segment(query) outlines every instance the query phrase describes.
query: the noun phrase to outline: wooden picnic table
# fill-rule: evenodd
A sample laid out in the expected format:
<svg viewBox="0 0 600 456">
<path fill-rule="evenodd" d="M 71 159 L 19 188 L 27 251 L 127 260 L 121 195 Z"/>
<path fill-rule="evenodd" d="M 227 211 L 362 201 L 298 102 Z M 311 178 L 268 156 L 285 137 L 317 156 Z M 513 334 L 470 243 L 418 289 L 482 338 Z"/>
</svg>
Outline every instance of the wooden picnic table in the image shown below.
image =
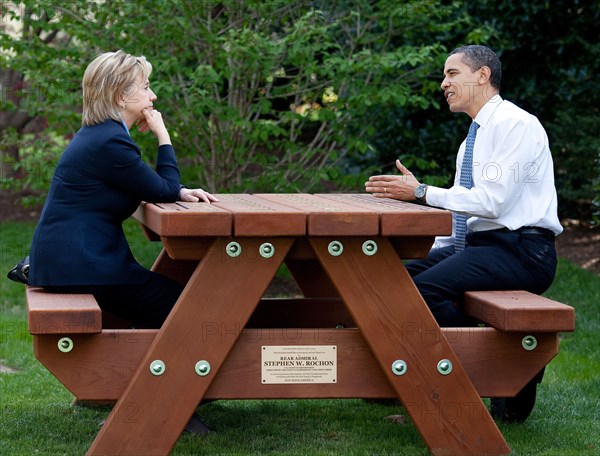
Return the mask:
<svg viewBox="0 0 600 456">
<path fill-rule="evenodd" d="M 440 329 L 403 265 L 403 259 L 425 256 L 435 236 L 451 233 L 451 214 L 447 211 L 360 194 L 222 194 L 218 203 L 141 204 L 135 216 L 151 239 L 160 240 L 164 247 L 152 269 L 186 284 L 183 293 L 162 328 L 157 333 L 87 454 L 168 454 L 202 399 L 281 398 L 398 397 L 433 454 L 508 454 L 510 450 L 453 348 L 462 344 L 467 349 L 485 338 Z M 284 262 L 305 297 L 297 299 L 261 299 Z"/>
</svg>

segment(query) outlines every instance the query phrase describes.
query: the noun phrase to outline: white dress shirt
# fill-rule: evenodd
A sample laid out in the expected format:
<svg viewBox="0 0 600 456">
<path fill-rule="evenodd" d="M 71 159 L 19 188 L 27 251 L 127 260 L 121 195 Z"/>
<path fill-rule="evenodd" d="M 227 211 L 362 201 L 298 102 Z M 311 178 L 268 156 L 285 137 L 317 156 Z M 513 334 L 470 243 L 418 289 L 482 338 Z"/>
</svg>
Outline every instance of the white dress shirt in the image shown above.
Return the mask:
<svg viewBox="0 0 600 456">
<path fill-rule="evenodd" d="M 496 95 L 485 104 L 474 119 L 479 125 L 473 151 L 473 188 L 469 189 L 460 186 L 460 169 L 465 149 L 465 140 L 460 146 L 456 161 L 457 165 L 454 184 L 450 189 L 428 186 L 426 198 L 428 204 L 471 216 L 467 222 L 468 231 L 481 231 L 505 228 L 515 230 L 524 227 L 546 228 L 558 235 L 563 229 L 559 221 L 557 211 L 557 197 L 554 181 L 553 162 L 546 133 L 537 118 L 510 102 Z M 433 248 L 453 244 L 453 237 L 437 237 Z"/>
</svg>

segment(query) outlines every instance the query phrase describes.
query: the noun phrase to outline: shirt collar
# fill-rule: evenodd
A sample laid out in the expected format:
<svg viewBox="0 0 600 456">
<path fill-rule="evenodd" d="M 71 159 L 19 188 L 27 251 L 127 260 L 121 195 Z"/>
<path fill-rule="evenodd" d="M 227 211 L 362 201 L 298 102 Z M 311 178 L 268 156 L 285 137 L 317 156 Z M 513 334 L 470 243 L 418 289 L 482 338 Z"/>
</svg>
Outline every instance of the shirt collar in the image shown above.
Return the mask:
<svg viewBox="0 0 600 456">
<path fill-rule="evenodd" d="M 476 116 L 474 120 L 481 128 L 485 128 L 485 126 L 491 117 L 493 113 L 502 102 L 503 100 L 499 94 L 496 94 L 482 107 Z"/>
<path fill-rule="evenodd" d="M 125 122 L 123 117 L 121 115 L 121 123 L 124 128 L 126 131 L 129 136 L 130 134 L 129 130 Z"/>
</svg>

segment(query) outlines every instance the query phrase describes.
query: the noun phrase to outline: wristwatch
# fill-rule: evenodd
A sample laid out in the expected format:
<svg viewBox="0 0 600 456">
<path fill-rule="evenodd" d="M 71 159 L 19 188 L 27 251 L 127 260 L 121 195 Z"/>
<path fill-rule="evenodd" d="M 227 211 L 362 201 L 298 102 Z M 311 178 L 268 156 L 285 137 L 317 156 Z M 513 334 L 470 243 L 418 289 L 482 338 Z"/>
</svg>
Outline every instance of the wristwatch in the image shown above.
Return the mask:
<svg viewBox="0 0 600 456">
<path fill-rule="evenodd" d="M 414 191 L 414 195 L 417 201 L 421 202 L 423 201 L 426 194 L 428 185 L 424 184 L 421 184 L 415 188 Z"/>
</svg>

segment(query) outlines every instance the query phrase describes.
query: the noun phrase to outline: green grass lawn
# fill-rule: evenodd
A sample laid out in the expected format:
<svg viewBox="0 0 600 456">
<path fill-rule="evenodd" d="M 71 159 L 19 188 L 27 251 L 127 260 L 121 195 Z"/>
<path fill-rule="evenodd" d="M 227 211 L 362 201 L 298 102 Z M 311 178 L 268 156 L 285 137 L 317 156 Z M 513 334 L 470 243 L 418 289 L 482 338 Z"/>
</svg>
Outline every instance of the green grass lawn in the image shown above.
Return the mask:
<svg viewBox="0 0 600 456">
<path fill-rule="evenodd" d="M 235 455 L 254 454 L 277 455 L 424 455 L 429 453 L 409 418 L 403 425 L 384 420 L 385 416 L 404 413 L 401 407 L 388 406 L 357 400 L 273 400 L 269 401 L 217 401 L 200 408 L 201 417 L 217 432 L 203 437 L 183 435 L 174 449 L 173 455 Z M 543 382 L 538 389 L 538 401 L 530 418 L 523 424 L 498 424 L 515 455 L 600 455 L 600 315 L 600 278 L 561 259 L 557 277 L 547 296 L 576 307 L 577 330 L 562 337 L 560 354 L 549 364 Z M 15 370 L 11 373 L 0 373 L 0 455 L 83 455 L 99 431 L 99 423 L 109 414 L 110 408 L 94 409 L 70 406 L 72 396 L 34 357 L 31 337 L 26 324 L 23 286 L 2 278 L 0 282 L 0 364 Z M 7 223 L 0 225 L 1 245 L 0 271 L 4 274 L 27 252 L 34 227 L 33 223 Z M 134 222 L 127 222 L 127 230 L 135 255 L 149 267 L 161 246 L 147 242 Z"/>
</svg>

